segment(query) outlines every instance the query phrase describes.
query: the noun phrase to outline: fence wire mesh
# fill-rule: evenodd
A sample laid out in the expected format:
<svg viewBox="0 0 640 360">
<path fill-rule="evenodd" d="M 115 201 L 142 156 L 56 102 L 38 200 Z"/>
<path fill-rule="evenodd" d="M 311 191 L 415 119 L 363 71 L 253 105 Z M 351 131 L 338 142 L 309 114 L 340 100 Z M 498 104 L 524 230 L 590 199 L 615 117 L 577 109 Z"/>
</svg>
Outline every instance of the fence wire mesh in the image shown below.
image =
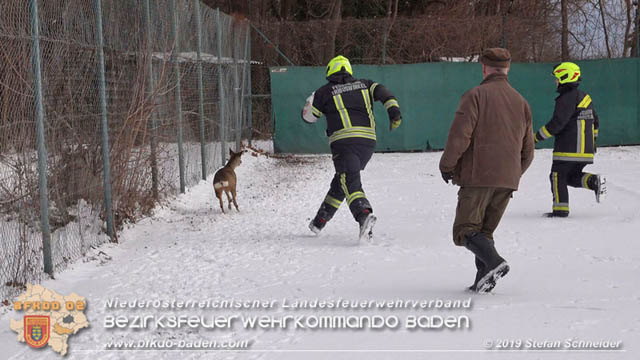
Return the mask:
<svg viewBox="0 0 640 360">
<path fill-rule="evenodd" d="M 149 212 L 161 197 L 177 193 L 181 188 L 180 152 L 184 160 L 182 184 L 194 185 L 221 166 L 229 147 L 236 149 L 248 134 L 250 89 L 247 75 L 250 70 L 248 22 L 211 9 L 197 0 L 133 0 L 111 1 L 89 0 L 10 0 L 3 2 L 0 20 L 0 299 L 8 299 L 22 290 L 27 282 L 39 282 L 43 276 L 43 231 L 41 227 L 40 180 L 38 168 L 36 104 L 40 98 L 34 90 L 34 62 L 37 56 L 41 64 L 42 102 L 43 106 L 48 206 L 53 268 L 57 271 L 86 254 L 90 248 L 108 241 L 105 205 L 110 202 L 115 230 Z M 102 120 L 104 114 L 107 121 L 111 198 L 105 195 Z M 99 13 L 102 24 L 106 113 L 101 110 L 100 54 L 98 19 Z M 30 29 L 35 17 L 29 5 L 38 5 L 39 38 Z M 35 39 L 39 42 L 40 53 L 34 52 Z M 199 34 L 198 15 L 202 26 Z"/>
</svg>

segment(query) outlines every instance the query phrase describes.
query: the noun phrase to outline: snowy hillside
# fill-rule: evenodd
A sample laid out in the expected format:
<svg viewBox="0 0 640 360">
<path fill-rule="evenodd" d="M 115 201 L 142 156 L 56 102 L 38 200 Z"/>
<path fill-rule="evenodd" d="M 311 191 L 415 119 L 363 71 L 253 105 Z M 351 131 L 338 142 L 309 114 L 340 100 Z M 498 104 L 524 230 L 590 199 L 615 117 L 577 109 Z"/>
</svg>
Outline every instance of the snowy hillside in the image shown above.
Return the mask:
<svg viewBox="0 0 640 360">
<path fill-rule="evenodd" d="M 43 285 L 60 293 L 76 293 L 87 298 L 89 306 L 86 314 L 91 326 L 69 339 L 69 359 L 174 358 L 273 359 L 637 359 L 640 354 L 640 288 L 638 280 L 640 266 L 640 147 L 602 148 L 587 170 L 606 174 L 609 194 L 604 203 L 596 205 L 592 191 L 570 188 L 571 217 L 566 219 L 541 218 L 552 207 L 549 180 L 551 152 L 538 150 L 495 235 L 497 249 L 511 263 L 511 271 L 490 295 L 474 295 L 464 292 L 476 273 L 471 253 L 452 244 L 451 235 L 457 188 L 442 182 L 437 166 L 441 153 L 375 154 L 362 176 L 364 187 L 378 217 L 373 244 L 357 244 L 357 225 L 344 205 L 318 238 L 306 228 L 326 192 L 334 171 L 329 155 L 283 158 L 243 155 L 243 164 L 237 169 L 239 210 L 221 214 L 210 182 L 201 182 L 148 218 L 122 232 L 120 245 L 104 245 L 86 262 L 79 261 Z M 414 315 L 469 316 L 470 328 L 407 330 L 404 326 L 396 330 L 308 329 L 173 329 L 121 330 L 104 328 L 105 316 L 140 314 L 162 315 L 172 313 L 188 315 L 393 315 L 402 319 Z M 471 309 L 421 309 L 292 310 L 281 307 L 264 310 L 127 310 L 106 308 L 104 303 L 113 298 L 124 300 L 193 300 L 224 299 L 293 301 L 300 300 L 456 300 L 472 299 Z M 250 340 L 249 351 L 191 351 L 105 350 L 109 341 L 146 339 L 151 337 L 177 340 Z M 620 350 L 485 350 L 505 341 L 564 341 L 568 339 L 591 341 L 623 341 Z M 16 341 L 16 335 L 9 330 L 9 318 L 19 319 L 23 314 L 7 311 L 0 319 L 0 359 L 58 358 L 50 348 L 38 352 Z"/>
</svg>

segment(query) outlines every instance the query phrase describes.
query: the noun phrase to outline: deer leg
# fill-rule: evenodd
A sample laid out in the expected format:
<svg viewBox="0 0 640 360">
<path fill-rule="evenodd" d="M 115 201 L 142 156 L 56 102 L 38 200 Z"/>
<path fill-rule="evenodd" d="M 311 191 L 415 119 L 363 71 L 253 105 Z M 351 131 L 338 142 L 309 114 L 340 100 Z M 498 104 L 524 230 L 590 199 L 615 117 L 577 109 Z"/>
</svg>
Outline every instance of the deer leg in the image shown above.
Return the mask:
<svg viewBox="0 0 640 360">
<path fill-rule="evenodd" d="M 231 195 L 229 191 L 230 190 L 225 190 L 226 195 L 228 200 L 228 207 L 231 211 L 232 207 L 232 202 Z"/>
<path fill-rule="evenodd" d="M 215 194 L 219 201 L 220 207 L 222 211 L 223 215 L 224 213 L 224 209 L 222 197 L 222 192 L 221 190 L 217 190 L 216 189 Z"/>
<path fill-rule="evenodd" d="M 233 202 L 237 211 L 239 211 L 238 205 L 236 199 L 236 191 L 237 190 L 233 189 L 230 191 L 232 192 L 232 196 Z"/>
</svg>

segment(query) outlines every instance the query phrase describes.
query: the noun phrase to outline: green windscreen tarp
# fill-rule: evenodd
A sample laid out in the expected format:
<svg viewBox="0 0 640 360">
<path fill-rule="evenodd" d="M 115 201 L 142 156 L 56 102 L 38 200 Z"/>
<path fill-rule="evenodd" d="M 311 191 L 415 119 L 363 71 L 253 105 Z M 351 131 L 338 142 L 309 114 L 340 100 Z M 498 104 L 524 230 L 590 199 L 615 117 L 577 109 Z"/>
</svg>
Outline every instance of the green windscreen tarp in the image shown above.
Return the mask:
<svg viewBox="0 0 640 360">
<path fill-rule="evenodd" d="M 403 122 L 400 128 L 390 133 L 387 112 L 379 101 L 374 106 L 378 138 L 377 151 L 417 151 L 443 148 L 446 142 L 448 131 L 461 94 L 482 82 L 481 64 L 475 63 L 446 63 L 442 62 L 404 65 L 357 65 L 353 67 L 355 77 L 370 79 L 385 85 L 398 99 L 403 116 Z M 598 145 L 617 145 L 640 144 L 639 83 L 640 59 L 626 59 L 579 61 L 583 80 L 580 88 L 591 96 L 601 122 Z M 274 117 L 274 149 L 280 153 L 329 153 L 328 140 L 325 133 L 326 123 L 324 117 L 314 124 L 308 124 L 302 121 L 301 112 L 307 97 L 326 82 L 324 67 L 273 67 L 271 71 L 271 94 Z M 554 79 L 551 73 L 553 63 L 514 63 L 509 74 L 510 83 L 527 99 L 532 108 L 535 131 L 549 120 L 552 114 L 556 95 Z M 554 143 L 551 139 L 540 144 L 549 147 Z"/>
</svg>

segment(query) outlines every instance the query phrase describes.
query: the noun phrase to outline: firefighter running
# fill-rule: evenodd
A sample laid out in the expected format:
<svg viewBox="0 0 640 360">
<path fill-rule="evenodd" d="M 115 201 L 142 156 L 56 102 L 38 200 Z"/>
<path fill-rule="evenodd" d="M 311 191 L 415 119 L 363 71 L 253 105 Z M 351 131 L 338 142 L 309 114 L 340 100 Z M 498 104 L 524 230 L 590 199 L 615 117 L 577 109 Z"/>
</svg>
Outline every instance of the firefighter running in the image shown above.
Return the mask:
<svg viewBox="0 0 640 360">
<path fill-rule="evenodd" d="M 354 79 L 350 61 L 343 56 L 337 56 L 328 63 L 326 74 L 327 83 L 311 94 L 302 112 L 303 121 L 314 124 L 320 117 L 325 116 L 327 121 L 326 133 L 329 139 L 335 173 L 329 189 L 315 217 L 308 226 L 317 235 L 331 219 L 345 199 L 354 219 L 359 223 L 360 233 L 360 240 L 369 240 L 373 237 L 372 229 L 377 219 L 362 187 L 360 175 L 373 154 L 376 144 L 376 125 L 373 112 L 373 101 L 381 101 L 387 111 L 390 121 L 390 130 L 398 128 L 402 121 L 399 105 L 395 97 L 383 85 L 367 79 Z"/>
<path fill-rule="evenodd" d="M 578 89 L 581 79 L 581 72 L 579 66 L 570 62 L 564 62 L 554 66 L 553 74 L 556 80 L 558 96 L 552 118 L 548 123 L 540 128 L 535 135 L 535 143 L 555 136 L 555 140 L 550 178 L 553 201 L 552 212 L 544 215 L 548 217 L 567 217 L 569 213 L 569 195 L 567 186 L 589 189 L 595 192 L 596 201 L 600 202 L 601 195 L 605 193 L 605 179 L 600 175 L 582 172 L 585 166 L 594 162 L 599 125 L 599 121 L 590 95 Z"/>
</svg>

